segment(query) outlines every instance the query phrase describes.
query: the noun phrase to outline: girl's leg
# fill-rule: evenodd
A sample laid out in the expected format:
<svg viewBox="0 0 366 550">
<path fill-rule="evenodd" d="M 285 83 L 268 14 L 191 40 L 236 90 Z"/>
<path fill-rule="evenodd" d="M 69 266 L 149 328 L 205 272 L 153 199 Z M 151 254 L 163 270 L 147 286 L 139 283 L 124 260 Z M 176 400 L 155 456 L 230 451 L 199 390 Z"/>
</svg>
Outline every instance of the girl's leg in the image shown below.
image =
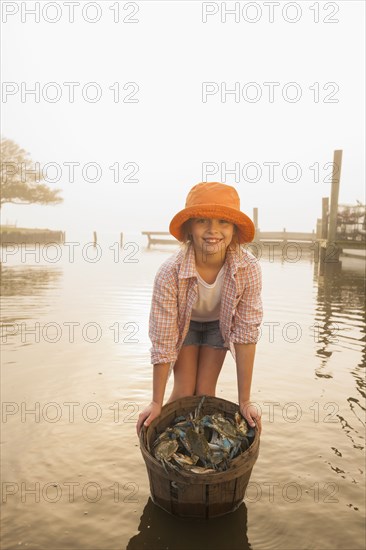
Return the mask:
<svg viewBox="0 0 366 550">
<path fill-rule="evenodd" d="M 196 395 L 206 395 L 215 396 L 216 384 L 226 355 L 227 349 L 219 349 L 208 346 L 200 346 L 200 351 L 198 361 L 198 367 L 195 392 Z"/>
<path fill-rule="evenodd" d="M 174 385 L 172 393 L 167 402 L 168 403 L 180 398 L 187 396 L 193 396 L 195 390 L 198 364 L 199 346 L 195 345 L 184 345 L 181 349 L 174 367 Z"/>
</svg>

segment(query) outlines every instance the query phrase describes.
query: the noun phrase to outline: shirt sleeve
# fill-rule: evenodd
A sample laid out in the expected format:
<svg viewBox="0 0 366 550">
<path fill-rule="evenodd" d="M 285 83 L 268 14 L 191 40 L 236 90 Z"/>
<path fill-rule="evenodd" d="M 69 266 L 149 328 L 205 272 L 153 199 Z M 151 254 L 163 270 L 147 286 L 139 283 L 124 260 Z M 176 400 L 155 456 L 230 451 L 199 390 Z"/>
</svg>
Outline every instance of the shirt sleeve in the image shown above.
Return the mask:
<svg viewBox="0 0 366 550">
<path fill-rule="evenodd" d="M 167 363 L 173 364 L 177 359 L 178 321 L 177 286 L 174 280 L 174 276 L 168 272 L 164 264 L 158 271 L 155 277 L 153 291 L 149 321 L 149 335 L 152 345 L 150 349 L 152 364 Z"/>
<path fill-rule="evenodd" d="M 232 343 L 257 343 L 260 337 L 260 330 L 259 328 L 263 318 L 263 309 L 261 296 L 262 284 L 262 275 L 260 263 L 257 261 L 251 263 L 245 275 L 245 284 L 244 291 L 236 307 L 231 338 Z"/>
</svg>

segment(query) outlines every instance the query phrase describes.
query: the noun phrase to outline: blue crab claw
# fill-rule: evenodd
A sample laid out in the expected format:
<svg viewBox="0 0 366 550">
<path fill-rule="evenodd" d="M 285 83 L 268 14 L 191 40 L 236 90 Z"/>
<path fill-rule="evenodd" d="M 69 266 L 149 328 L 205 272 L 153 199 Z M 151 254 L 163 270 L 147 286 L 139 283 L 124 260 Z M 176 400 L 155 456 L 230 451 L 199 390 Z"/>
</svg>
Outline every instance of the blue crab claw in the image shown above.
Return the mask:
<svg viewBox="0 0 366 550">
<path fill-rule="evenodd" d="M 209 427 L 213 427 L 213 423 L 212 418 L 210 415 L 205 415 L 200 421 L 201 425 Z"/>
<path fill-rule="evenodd" d="M 206 397 L 207 396 L 203 395 L 200 401 L 198 406 L 197 406 L 195 410 L 194 417 L 195 419 L 199 419 L 201 413 L 201 409 L 204 401 Z"/>
<path fill-rule="evenodd" d="M 186 420 L 186 417 L 184 416 L 180 416 L 176 417 L 173 421 L 173 425 L 178 424 L 176 423 L 182 422 Z"/>
</svg>

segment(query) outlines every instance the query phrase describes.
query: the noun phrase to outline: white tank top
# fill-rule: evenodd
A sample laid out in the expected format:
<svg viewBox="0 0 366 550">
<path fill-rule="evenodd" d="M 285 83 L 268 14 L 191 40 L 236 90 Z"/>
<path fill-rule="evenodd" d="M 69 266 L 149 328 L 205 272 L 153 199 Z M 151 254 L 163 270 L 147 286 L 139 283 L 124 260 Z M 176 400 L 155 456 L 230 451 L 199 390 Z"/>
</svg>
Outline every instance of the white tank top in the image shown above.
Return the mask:
<svg viewBox="0 0 366 550">
<path fill-rule="evenodd" d="M 198 283 L 198 298 L 192 309 L 191 319 L 195 321 L 211 321 L 219 319 L 222 287 L 225 264 L 224 264 L 218 274 L 214 283 L 210 284 L 203 280 L 197 271 L 196 272 Z"/>
</svg>

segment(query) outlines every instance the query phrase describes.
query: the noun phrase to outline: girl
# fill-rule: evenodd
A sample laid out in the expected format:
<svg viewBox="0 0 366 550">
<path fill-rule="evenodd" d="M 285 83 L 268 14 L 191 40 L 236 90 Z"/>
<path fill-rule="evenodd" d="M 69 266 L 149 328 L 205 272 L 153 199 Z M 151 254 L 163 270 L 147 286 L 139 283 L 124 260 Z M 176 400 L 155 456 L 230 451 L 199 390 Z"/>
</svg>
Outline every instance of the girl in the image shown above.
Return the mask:
<svg viewBox="0 0 366 550">
<path fill-rule="evenodd" d="M 239 407 L 241 412 L 252 427 L 256 424 L 261 431 L 260 413 L 250 401 L 250 391 L 256 344 L 259 338 L 259 329 L 263 315 L 261 296 L 262 281 L 260 264 L 256 257 L 239 245 L 253 240 L 255 232 L 254 224 L 240 209 L 240 199 L 234 187 L 219 182 L 203 182 L 194 186 L 187 196 L 185 208 L 176 214 L 170 222 L 169 232 L 182 243 L 180 250 L 166 260 L 160 267 L 155 277 L 149 321 L 149 335 L 152 345 L 150 349 L 153 367 L 153 395 L 151 403 L 139 414 L 137 425 L 138 434 L 143 423 L 147 427 L 161 412 L 167 380 L 174 367 L 174 387 L 168 403 L 184 396 L 199 395 L 215 395 L 216 383 L 228 349 L 232 354 L 236 363 Z"/>
</svg>

